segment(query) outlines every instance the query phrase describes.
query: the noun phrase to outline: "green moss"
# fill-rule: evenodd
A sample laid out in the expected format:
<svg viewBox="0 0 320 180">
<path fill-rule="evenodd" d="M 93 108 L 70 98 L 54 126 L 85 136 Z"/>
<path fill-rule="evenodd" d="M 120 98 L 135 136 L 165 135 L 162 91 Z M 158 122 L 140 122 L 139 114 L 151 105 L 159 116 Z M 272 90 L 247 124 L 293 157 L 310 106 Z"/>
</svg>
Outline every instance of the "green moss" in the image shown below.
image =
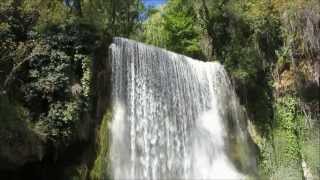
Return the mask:
<svg viewBox="0 0 320 180">
<path fill-rule="evenodd" d="M 298 107 L 298 101 L 296 97 L 288 95 L 284 97 L 278 98 L 275 104 L 274 109 L 274 125 L 271 136 L 265 140 L 263 145 L 260 146 L 261 152 L 261 160 L 260 165 L 266 175 L 270 176 L 271 179 L 301 179 L 303 175 L 301 164 L 301 160 L 302 146 L 301 146 L 304 141 L 302 130 L 304 127 L 304 120 Z"/>
<path fill-rule="evenodd" d="M 108 164 L 109 143 L 109 138 L 108 134 L 109 134 L 108 124 L 112 117 L 112 112 L 111 110 L 107 110 L 102 121 L 100 128 L 98 132 L 97 140 L 98 142 L 98 146 L 97 157 L 94 163 L 94 165 L 90 173 L 90 177 L 92 180 L 105 179 L 109 179 L 107 170 Z"/>
<path fill-rule="evenodd" d="M 306 161 L 307 167 L 311 170 L 311 174 L 320 179 L 320 133 L 318 128 L 314 128 L 316 129 L 306 129 L 306 133 L 303 139 L 302 140 L 301 150 L 302 152 L 302 158 Z"/>
<path fill-rule="evenodd" d="M 277 178 L 296 178 L 300 179 L 302 177 L 301 160 L 300 144 L 299 139 L 301 135 L 299 131 L 301 128 L 301 120 L 298 115 L 299 113 L 297 110 L 297 99 L 291 96 L 285 96 L 287 97 L 280 98 L 275 106 L 275 124 L 276 126 L 273 132 L 274 142 L 273 140 L 274 150 L 274 154 L 276 169 L 272 175 L 272 177 Z"/>
</svg>

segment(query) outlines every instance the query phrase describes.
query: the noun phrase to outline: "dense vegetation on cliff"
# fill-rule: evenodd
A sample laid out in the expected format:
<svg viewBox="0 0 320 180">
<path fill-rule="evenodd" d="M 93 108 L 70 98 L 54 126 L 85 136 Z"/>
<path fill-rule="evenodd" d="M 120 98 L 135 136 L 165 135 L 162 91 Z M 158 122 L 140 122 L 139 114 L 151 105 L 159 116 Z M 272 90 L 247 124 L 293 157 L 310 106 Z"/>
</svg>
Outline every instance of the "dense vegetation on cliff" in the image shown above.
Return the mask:
<svg viewBox="0 0 320 180">
<path fill-rule="evenodd" d="M 105 129 L 110 115 L 109 110 L 104 117 L 106 108 L 109 104 L 110 68 L 107 61 L 107 49 L 113 36 L 121 36 L 134 39 L 206 61 L 219 61 L 225 66 L 231 77 L 241 103 L 247 109 L 250 133 L 259 150 L 259 176 L 275 179 L 285 179 L 320 178 L 320 125 L 319 102 L 320 48 L 320 4 L 318 0 L 177 0 L 168 0 L 165 5 L 157 8 L 146 8 L 140 0 L 14 0 L 1 0 L 0 5 L 0 179 L 23 179 L 22 177 L 33 179 L 69 179 L 73 178 L 90 179 L 97 179 L 106 174 L 102 169 L 105 163 L 101 156 L 107 153 L 107 145 L 95 142 L 103 138 L 99 129 Z"/>
<path fill-rule="evenodd" d="M 95 139 L 103 114 L 108 103 L 109 69 L 107 62 L 107 50 L 113 36 L 129 36 L 139 25 L 138 21 L 139 15 L 143 7 L 140 1 L 108 1 L 98 0 L 90 1 L 67 0 L 63 1 L 57 0 L 6 0 L 0 2 L 0 179 L 69 179 L 76 177 L 86 178 L 93 165 L 98 147 Z"/>
<path fill-rule="evenodd" d="M 166 5 L 152 12 L 150 18 L 143 24 L 144 32 L 143 41 L 200 59 L 208 61 L 220 61 L 228 70 L 241 101 L 247 110 L 252 137 L 259 148 L 260 155 L 259 166 L 261 177 L 269 177 L 273 179 L 285 179 L 320 178 L 319 164 L 320 160 L 319 106 L 320 38 L 320 2 L 311 0 L 307 1 L 263 0 L 248 0 L 244 1 L 222 0 L 211 1 L 203 0 L 190 1 L 186 0 L 170 0 Z"/>
</svg>

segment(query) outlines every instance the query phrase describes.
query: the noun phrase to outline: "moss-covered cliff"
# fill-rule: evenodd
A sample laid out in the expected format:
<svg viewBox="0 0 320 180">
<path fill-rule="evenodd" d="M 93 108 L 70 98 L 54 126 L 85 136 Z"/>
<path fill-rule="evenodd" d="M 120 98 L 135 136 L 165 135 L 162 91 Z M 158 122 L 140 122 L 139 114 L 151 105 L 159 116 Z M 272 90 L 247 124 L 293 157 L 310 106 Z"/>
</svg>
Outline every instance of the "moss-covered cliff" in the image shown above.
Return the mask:
<svg viewBox="0 0 320 180">
<path fill-rule="evenodd" d="M 320 179 L 319 159 L 320 155 L 319 128 L 319 69 L 320 57 L 319 53 L 320 41 L 320 1 L 312 0 L 305 1 L 301 0 L 288 1 L 284 0 L 262 0 L 258 1 L 252 0 L 245 1 L 221 0 L 214 1 L 198 0 L 194 1 L 170 0 L 164 7 L 151 12 L 150 18 L 143 24 L 145 29 L 142 41 L 176 51 L 180 53 L 188 53 L 200 59 L 204 56 L 207 61 L 217 60 L 224 64 L 232 79 L 242 105 L 246 107 L 249 129 L 254 140 L 260 151 L 259 169 L 261 178 L 272 179 Z"/>
</svg>

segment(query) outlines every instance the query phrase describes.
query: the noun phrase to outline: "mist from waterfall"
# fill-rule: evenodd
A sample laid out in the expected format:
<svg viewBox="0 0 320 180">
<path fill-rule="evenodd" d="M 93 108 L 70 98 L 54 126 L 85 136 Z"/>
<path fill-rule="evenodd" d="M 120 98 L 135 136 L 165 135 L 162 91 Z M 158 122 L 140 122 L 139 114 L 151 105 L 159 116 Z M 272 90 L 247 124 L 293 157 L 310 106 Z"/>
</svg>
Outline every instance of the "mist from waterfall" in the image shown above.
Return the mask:
<svg viewBox="0 0 320 180">
<path fill-rule="evenodd" d="M 158 48 L 122 38 L 115 38 L 113 43 L 110 47 L 110 59 L 112 63 L 112 78 L 113 118 L 110 126 L 111 132 L 110 161 L 111 177 L 115 179 L 239 179 L 244 178 L 244 174 L 239 172 L 238 167 L 232 159 L 237 154 L 234 145 L 236 141 L 239 146 L 248 146 L 247 139 L 247 133 L 241 121 L 242 116 L 239 105 L 230 81 L 222 65 L 216 62 L 202 62 L 191 58 Z M 254 164 L 254 160 L 247 158 L 245 164 Z M 246 156 L 251 156 L 245 151 Z"/>
</svg>

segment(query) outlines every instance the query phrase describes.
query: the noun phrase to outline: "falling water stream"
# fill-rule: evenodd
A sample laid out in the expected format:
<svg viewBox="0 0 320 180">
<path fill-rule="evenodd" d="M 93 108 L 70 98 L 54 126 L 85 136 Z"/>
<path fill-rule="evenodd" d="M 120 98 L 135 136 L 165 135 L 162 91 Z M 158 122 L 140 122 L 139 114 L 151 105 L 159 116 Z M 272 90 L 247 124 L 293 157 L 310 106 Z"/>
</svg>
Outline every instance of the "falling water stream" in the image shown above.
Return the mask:
<svg viewBox="0 0 320 180">
<path fill-rule="evenodd" d="M 239 105 L 229 79 L 222 65 L 216 62 L 203 62 L 165 50 L 122 38 L 115 38 L 110 48 L 110 58 L 112 62 L 112 78 L 113 88 L 112 93 L 113 103 L 113 118 L 110 126 L 111 130 L 111 139 L 110 155 L 112 178 L 117 179 L 240 179 L 245 176 L 237 169 L 229 154 L 232 152 L 230 143 L 231 139 L 238 139 L 244 147 L 247 134 L 240 125 L 241 113 L 237 110 Z"/>
</svg>

